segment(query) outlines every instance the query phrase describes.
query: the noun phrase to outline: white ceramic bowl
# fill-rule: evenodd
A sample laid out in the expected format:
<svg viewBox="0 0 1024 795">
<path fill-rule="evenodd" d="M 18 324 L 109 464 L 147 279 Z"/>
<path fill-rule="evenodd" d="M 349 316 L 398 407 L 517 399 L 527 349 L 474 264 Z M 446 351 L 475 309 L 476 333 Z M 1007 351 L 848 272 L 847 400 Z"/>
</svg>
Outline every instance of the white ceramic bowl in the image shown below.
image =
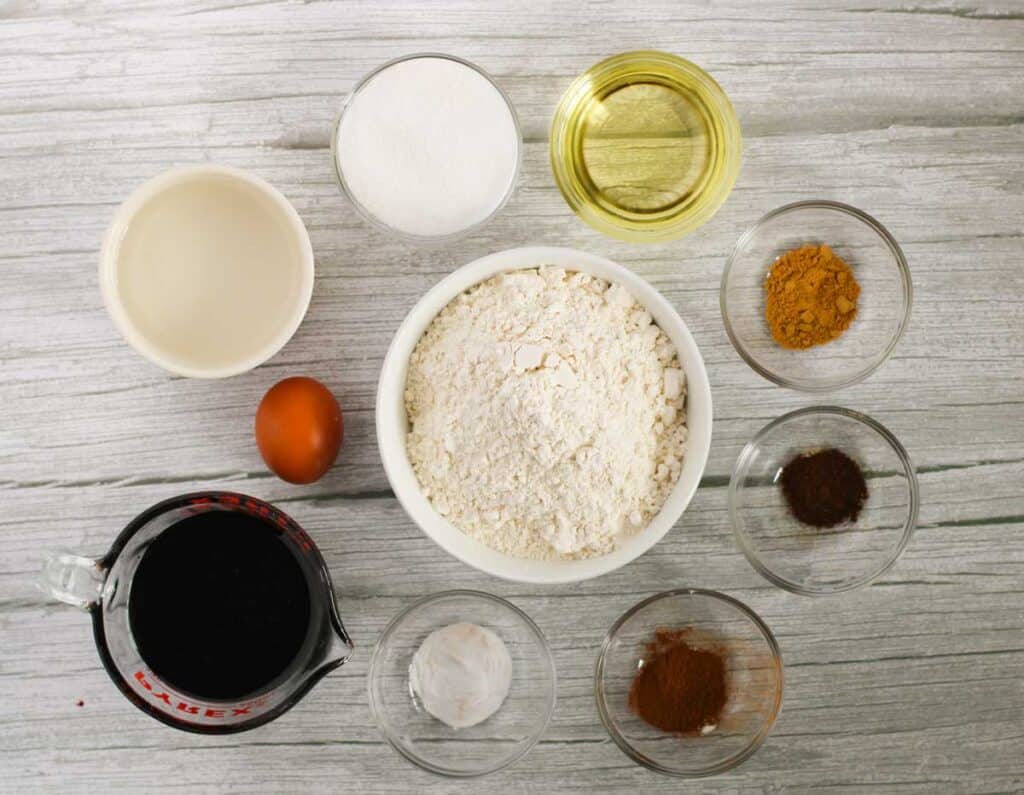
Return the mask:
<svg viewBox="0 0 1024 795">
<path fill-rule="evenodd" d="M 296 210 L 282 193 L 255 174 L 233 167 L 211 164 L 172 168 L 139 185 L 118 208 L 104 239 L 99 266 L 100 284 L 107 310 L 124 339 L 142 356 L 171 373 L 193 378 L 223 378 L 249 371 L 275 355 L 296 332 L 308 309 L 314 284 L 314 256 L 306 228 Z M 220 323 L 229 325 L 232 308 L 251 306 L 260 322 L 234 327 L 234 334 L 219 333 L 215 324 L 208 327 L 209 333 L 198 334 L 189 353 L 167 342 L 183 338 L 176 330 L 167 331 L 165 318 L 154 319 L 132 309 L 122 294 L 125 285 L 121 272 L 122 249 L 135 223 L 151 230 L 147 245 L 153 245 L 153 237 L 165 242 L 147 253 L 152 261 L 161 263 L 162 273 L 180 272 L 181 259 L 200 241 L 211 235 L 213 221 L 193 195 L 178 201 L 172 214 L 159 202 L 184 190 L 208 191 L 210 184 L 222 184 L 225 195 L 234 192 L 245 205 L 221 204 L 227 223 L 216 231 L 215 241 L 199 251 L 204 263 L 195 278 L 178 276 L 182 287 L 199 284 L 203 290 L 168 291 L 161 311 L 180 318 L 180 325 L 189 327 L 189 321 L 221 314 Z M 233 261 L 246 264 L 245 241 L 255 239 L 254 229 L 270 234 L 283 256 L 274 262 L 277 292 L 266 286 L 266 273 L 221 268 L 215 263 L 222 249 L 231 252 Z M 214 355 L 221 340 L 235 336 L 245 339 Z M 182 246 L 166 244 L 171 237 Z"/>
<path fill-rule="evenodd" d="M 526 247 L 491 254 L 458 269 L 425 294 L 402 322 L 386 354 L 379 382 L 376 405 L 376 428 L 381 457 L 388 479 L 400 503 L 425 534 L 458 559 L 482 571 L 507 580 L 530 583 L 555 583 L 579 581 L 599 576 L 631 562 L 658 542 L 679 519 L 699 485 L 709 453 L 712 424 L 711 394 L 704 363 L 689 329 L 671 304 L 645 280 L 608 259 L 566 248 Z M 437 314 L 460 293 L 498 273 L 541 266 L 550 265 L 590 274 L 625 287 L 647 310 L 676 347 L 687 379 L 688 448 L 679 480 L 660 511 L 645 529 L 624 539 L 616 549 L 603 556 L 579 560 L 528 560 L 500 553 L 466 535 L 435 511 L 422 492 L 405 450 L 408 424 L 404 401 L 408 361 L 420 337 Z"/>
</svg>

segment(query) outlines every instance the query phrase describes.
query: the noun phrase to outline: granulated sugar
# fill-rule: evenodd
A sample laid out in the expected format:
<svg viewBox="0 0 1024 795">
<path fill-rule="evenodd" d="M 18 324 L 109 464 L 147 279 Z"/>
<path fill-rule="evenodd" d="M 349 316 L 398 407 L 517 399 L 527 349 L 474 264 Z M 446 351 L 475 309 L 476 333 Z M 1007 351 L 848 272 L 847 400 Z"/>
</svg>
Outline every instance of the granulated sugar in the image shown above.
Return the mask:
<svg viewBox="0 0 1024 795">
<path fill-rule="evenodd" d="M 520 136 L 513 111 L 500 90 L 482 73 L 466 63 L 440 56 L 419 56 L 396 62 L 376 73 L 354 94 L 341 119 L 335 144 L 337 164 L 349 193 L 372 216 L 395 230 L 419 237 L 442 237 L 458 233 L 485 220 L 502 205 L 512 186 L 518 167 Z"/>
<path fill-rule="evenodd" d="M 618 538 L 643 528 L 660 508 L 679 477 L 686 445 L 685 378 L 674 347 L 643 307 L 622 287 L 582 273 L 544 267 L 497 275 L 453 300 L 431 323 L 411 356 L 405 398 L 411 428 L 407 441 L 408 455 L 422 488 L 436 510 L 464 532 L 501 552 L 534 559 L 587 557 L 611 552 Z"/>
</svg>

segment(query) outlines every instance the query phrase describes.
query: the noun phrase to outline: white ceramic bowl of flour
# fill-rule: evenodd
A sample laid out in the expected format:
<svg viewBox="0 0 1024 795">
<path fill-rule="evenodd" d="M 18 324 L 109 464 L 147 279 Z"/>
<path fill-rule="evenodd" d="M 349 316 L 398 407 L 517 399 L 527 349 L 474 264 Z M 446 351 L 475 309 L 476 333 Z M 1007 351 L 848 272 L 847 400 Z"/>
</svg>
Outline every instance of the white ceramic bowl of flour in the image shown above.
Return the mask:
<svg viewBox="0 0 1024 795">
<path fill-rule="evenodd" d="M 394 492 L 408 514 L 430 538 L 455 557 L 480 570 L 507 580 L 534 583 L 572 582 L 592 578 L 614 570 L 642 555 L 662 538 L 679 519 L 699 485 L 709 453 L 712 427 L 712 403 L 705 365 L 691 333 L 674 308 L 653 286 L 627 269 L 607 259 L 571 249 L 551 247 L 526 247 L 491 254 L 460 268 L 427 292 L 402 322 L 385 357 L 378 388 L 376 407 L 376 428 L 382 462 Z M 472 286 L 502 272 L 533 268 L 544 265 L 584 272 L 622 286 L 646 309 L 675 346 L 687 381 L 687 450 L 679 479 L 661 509 L 643 530 L 625 537 L 614 550 L 602 556 L 582 559 L 531 560 L 503 554 L 468 536 L 437 512 L 422 492 L 407 455 L 406 442 L 409 428 L 404 397 L 409 359 L 420 338 L 437 314 L 454 298 Z"/>
</svg>

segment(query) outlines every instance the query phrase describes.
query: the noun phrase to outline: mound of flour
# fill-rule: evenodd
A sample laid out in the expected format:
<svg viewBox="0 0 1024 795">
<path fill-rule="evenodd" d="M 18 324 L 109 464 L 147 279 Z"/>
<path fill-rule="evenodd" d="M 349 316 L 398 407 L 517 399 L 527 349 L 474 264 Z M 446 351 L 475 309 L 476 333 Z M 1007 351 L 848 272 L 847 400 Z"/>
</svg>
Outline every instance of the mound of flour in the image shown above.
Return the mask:
<svg viewBox="0 0 1024 795">
<path fill-rule="evenodd" d="M 431 323 L 411 356 L 405 398 L 410 425 L 407 446 L 409 458 L 424 492 L 436 510 L 465 533 L 502 552 L 532 559 L 589 557 L 611 551 L 620 536 L 642 529 L 659 509 L 679 477 L 686 445 L 685 378 L 672 343 L 624 288 L 579 272 L 544 267 L 495 276 L 454 299 Z"/>
</svg>

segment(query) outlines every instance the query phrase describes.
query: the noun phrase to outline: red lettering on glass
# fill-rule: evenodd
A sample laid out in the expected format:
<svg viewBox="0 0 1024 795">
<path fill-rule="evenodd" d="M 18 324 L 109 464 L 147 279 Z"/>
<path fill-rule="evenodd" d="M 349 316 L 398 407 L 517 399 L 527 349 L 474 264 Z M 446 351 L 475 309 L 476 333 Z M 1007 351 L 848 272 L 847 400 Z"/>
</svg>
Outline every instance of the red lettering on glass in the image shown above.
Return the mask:
<svg viewBox="0 0 1024 795">
<path fill-rule="evenodd" d="M 155 693 L 152 684 L 148 682 L 143 671 L 134 672 L 134 677 L 144 689 L 151 692 L 153 698 L 161 701 L 170 707 L 174 706 L 176 710 L 192 715 L 199 715 L 201 706 L 191 705 L 186 702 L 178 701 L 176 705 L 172 703 L 170 695 L 166 692 Z M 264 699 L 258 699 L 243 707 L 231 708 L 231 717 L 246 715 L 251 715 L 251 709 L 263 705 Z M 227 712 L 223 709 L 206 708 L 202 714 L 208 718 L 222 718 L 227 717 Z"/>
</svg>

